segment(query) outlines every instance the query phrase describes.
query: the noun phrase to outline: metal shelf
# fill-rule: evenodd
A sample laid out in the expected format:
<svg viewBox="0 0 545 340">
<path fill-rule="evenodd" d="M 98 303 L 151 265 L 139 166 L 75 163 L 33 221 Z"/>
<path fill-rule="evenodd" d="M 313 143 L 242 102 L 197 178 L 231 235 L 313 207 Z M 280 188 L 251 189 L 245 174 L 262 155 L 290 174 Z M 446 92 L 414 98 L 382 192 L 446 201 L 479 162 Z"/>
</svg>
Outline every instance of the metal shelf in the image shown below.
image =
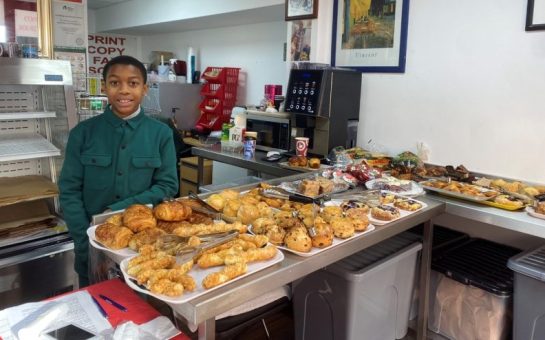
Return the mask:
<svg viewBox="0 0 545 340">
<path fill-rule="evenodd" d="M 38 111 L 34 112 L 4 112 L 0 113 L 0 120 L 8 120 L 27 119 L 52 118 L 56 117 L 56 112 L 52 111 Z"/>
<path fill-rule="evenodd" d="M 0 162 L 7 161 L 13 161 L 17 160 L 41 158 L 47 157 L 60 156 L 60 150 L 48 141 L 42 136 L 38 134 L 19 134 L 15 135 L 9 135 L 0 137 Z"/>
</svg>

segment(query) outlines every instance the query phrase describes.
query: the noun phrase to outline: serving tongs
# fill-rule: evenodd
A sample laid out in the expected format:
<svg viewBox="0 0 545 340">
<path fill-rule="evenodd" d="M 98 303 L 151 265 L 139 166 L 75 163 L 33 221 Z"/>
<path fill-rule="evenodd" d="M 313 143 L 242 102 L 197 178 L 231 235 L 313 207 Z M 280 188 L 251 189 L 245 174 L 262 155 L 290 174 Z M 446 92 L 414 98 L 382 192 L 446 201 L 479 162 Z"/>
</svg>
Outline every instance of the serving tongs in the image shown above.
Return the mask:
<svg viewBox="0 0 545 340">
<path fill-rule="evenodd" d="M 202 207 L 202 210 L 196 207 L 192 207 L 192 209 L 200 213 L 206 214 L 212 218 L 217 221 L 224 221 L 229 223 L 233 223 L 236 219 L 232 217 L 226 216 L 209 204 L 195 193 L 193 191 L 189 191 L 188 196 L 189 198 L 193 199 L 199 203 Z"/>
<path fill-rule="evenodd" d="M 331 197 L 328 195 L 322 195 L 314 197 L 311 197 L 298 194 L 294 194 L 287 191 L 279 187 L 271 187 L 262 190 L 262 195 L 269 198 L 275 198 L 287 200 L 295 202 L 308 204 L 313 203 L 323 207 L 324 202 L 331 200 Z"/>
<path fill-rule="evenodd" d="M 157 245 L 158 249 L 169 252 L 172 251 L 174 256 L 176 256 L 177 263 L 182 264 L 199 257 L 205 251 L 225 243 L 237 237 L 239 232 L 235 230 L 232 230 L 227 232 L 205 235 L 195 235 L 200 238 L 201 243 L 196 246 L 188 245 L 189 237 L 183 237 L 172 234 L 162 235 Z"/>
</svg>

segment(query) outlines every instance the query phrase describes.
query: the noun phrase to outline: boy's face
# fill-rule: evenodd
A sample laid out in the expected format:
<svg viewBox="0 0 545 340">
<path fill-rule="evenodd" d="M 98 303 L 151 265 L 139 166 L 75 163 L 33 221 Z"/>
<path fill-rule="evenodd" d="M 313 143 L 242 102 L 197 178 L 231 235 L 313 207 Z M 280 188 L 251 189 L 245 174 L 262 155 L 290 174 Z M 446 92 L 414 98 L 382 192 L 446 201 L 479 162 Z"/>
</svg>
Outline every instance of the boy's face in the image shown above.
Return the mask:
<svg viewBox="0 0 545 340">
<path fill-rule="evenodd" d="M 105 91 L 113 112 L 121 118 L 126 117 L 134 113 L 138 108 L 142 100 L 143 96 L 147 94 L 148 87 L 145 83 L 142 75 L 138 68 L 132 65 L 114 64 L 108 71 L 107 77 L 105 81 Z"/>
</svg>

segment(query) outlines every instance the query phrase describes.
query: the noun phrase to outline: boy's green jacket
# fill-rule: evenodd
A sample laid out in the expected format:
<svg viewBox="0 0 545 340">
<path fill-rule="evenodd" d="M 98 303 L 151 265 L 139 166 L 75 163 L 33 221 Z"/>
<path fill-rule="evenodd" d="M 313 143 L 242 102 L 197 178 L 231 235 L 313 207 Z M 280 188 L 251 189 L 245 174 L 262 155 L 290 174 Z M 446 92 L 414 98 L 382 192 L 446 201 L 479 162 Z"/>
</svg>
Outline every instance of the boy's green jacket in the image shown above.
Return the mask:
<svg viewBox="0 0 545 340">
<path fill-rule="evenodd" d="M 173 197 L 178 191 L 178 180 L 176 171 L 176 156 L 171 129 L 164 124 L 145 115 L 142 109 L 136 117 L 126 121 L 116 116 L 108 107 L 103 114 L 84 121 L 77 125 L 70 133 L 67 145 L 63 168 L 59 179 L 60 199 L 63 215 L 75 244 L 76 258 L 87 259 L 88 239 L 86 234 L 92 215 L 100 213 L 109 208 L 113 211 L 123 209 L 132 204 L 156 204 L 166 197 Z M 86 263 L 76 263 L 76 271 L 81 275 L 87 276 Z"/>
</svg>

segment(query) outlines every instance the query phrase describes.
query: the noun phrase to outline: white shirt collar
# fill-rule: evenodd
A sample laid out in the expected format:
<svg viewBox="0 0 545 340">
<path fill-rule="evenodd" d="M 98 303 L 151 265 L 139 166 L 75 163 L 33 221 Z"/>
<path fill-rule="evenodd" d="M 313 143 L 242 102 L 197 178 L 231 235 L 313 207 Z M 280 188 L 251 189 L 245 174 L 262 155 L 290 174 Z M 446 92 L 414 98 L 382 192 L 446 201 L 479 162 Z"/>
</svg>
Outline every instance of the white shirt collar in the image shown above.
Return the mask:
<svg viewBox="0 0 545 340">
<path fill-rule="evenodd" d="M 123 118 L 125 120 L 127 120 L 131 119 L 135 117 L 139 114 L 141 109 L 140 105 L 139 105 L 137 110 L 133 113 L 130 115 Z"/>
</svg>

